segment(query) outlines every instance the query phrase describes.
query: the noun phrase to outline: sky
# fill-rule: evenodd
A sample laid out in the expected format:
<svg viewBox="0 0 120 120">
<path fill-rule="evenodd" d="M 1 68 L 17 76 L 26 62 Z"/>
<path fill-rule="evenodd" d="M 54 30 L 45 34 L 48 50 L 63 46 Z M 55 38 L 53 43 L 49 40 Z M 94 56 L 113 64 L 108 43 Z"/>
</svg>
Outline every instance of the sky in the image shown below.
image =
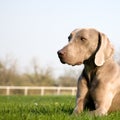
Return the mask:
<svg viewBox="0 0 120 120">
<path fill-rule="evenodd" d="M 19 64 L 21 70 L 24 70 L 26 66 L 29 66 L 32 59 L 35 58 L 39 61 L 40 65 L 45 66 L 43 67 L 49 66 L 53 67 L 54 71 L 56 75 L 60 75 L 65 69 L 78 69 L 79 66 L 75 67 L 70 67 L 66 65 L 61 64 L 59 60 L 57 55 L 57 51 L 67 44 L 70 32 L 77 28 L 81 28 L 90 27 L 95 28 L 100 31 L 106 34 L 114 46 L 117 52 L 119 52 L 120 44 L 120 6 L 120 0 L 0 0 L 0 59 L 4 59 L 6 55 L 11 55 L 18 59 Z"/>
</svg>

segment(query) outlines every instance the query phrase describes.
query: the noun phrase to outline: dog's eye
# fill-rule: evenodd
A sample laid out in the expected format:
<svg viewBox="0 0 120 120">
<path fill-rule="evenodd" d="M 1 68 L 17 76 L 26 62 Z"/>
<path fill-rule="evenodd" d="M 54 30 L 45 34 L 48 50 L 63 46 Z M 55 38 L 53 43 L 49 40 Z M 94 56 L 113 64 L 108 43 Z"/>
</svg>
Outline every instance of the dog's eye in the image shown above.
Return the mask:
<svg viewBox="0 0 120 120">
<path fill-rule="evenodd" d="M 68 41 L 70 41 L 70 36 L 68 36 Z"/>
<path fill-rule="evenodd" d="M 68 38 L 69 43 L 72 37 L 72 34 L 71 33 L 68 37 Z"/>
<path fill-rule="evenodd" d="M 83 41 L 85 41 L 87 39 L 83 37 L 79 38 Z"/>
</svg>

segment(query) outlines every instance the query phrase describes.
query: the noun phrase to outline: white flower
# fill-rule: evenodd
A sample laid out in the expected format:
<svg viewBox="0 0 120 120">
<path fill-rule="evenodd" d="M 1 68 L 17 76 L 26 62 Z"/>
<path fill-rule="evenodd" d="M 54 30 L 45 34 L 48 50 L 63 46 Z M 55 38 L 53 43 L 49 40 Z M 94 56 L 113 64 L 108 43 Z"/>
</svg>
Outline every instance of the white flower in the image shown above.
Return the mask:
<svg viewBox="0 0 120 120">
<path fill-rule="evenodd" d="M 38 103 L 34 103 L 35 106 L 38 106 Z"/>
</svg>

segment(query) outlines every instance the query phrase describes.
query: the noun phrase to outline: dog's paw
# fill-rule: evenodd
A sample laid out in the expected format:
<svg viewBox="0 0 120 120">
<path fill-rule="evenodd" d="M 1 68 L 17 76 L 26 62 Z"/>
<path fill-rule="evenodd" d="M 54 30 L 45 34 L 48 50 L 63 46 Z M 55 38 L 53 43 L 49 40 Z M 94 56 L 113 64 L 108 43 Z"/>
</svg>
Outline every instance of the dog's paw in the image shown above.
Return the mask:
<svg viewBox="0 0 120 120">
<path fill-rule="evenodd" d="M 74 115 L 78 115 L 80 113 L 80 109 L 79 111 L 78 107 L 74 107 L 76 108 L 74 109 L 72 114 Z"/>
<path fill-rule="evenodd" d="M 108 115 L 107 112 L 100 111 L 98 110 L 93 110 L 95 111 L 90 111 L 89 114 L 93 116 L 104 116 Z"/>
</svg>

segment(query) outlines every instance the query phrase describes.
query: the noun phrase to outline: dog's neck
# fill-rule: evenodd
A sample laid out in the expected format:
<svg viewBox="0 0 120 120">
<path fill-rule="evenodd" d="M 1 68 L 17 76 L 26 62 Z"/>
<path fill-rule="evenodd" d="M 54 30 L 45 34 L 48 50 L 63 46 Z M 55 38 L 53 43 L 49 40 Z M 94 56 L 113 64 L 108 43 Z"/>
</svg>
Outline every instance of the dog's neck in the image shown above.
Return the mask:
<svg viewBox="0 0 120 120">
<path fill-rule="evenodd" d="M 94 62 L 94 58 L 96 57 L 92 56 L 91 55 L 91 59 L 90 57 L 89 59 L 84 61 L 84 67 L 86 68 L 84 68 L 87 73 L 92 71 L 93 70 L 94 71 L 97 67 Z"/>
<path fill-rule="evenodd" d="M 95 65 L 94 61 L 94 57 L 91 57 L 91 58 L 85 61 L 84 62 L 84 67 L 83 74 L 85 77 L 87 81 L 88 87 L 88 88 L 92 85 L 90 84 L 92 80 L 93 80 L 95 75 L 96 75 L 97 70 L 99 67 Z"/>
</svg>

